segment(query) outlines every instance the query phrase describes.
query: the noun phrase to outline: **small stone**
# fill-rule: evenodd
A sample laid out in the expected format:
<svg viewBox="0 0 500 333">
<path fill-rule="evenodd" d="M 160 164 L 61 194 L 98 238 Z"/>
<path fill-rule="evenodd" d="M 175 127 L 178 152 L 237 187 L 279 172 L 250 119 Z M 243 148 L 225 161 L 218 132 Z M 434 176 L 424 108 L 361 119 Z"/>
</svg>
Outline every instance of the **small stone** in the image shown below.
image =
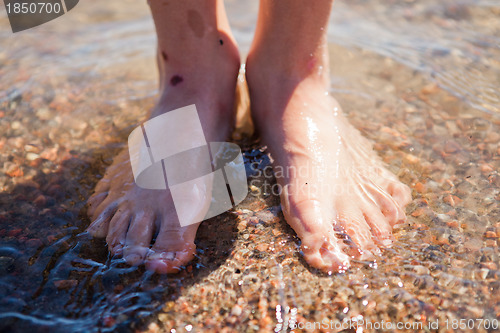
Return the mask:
<svg viewBox="0 0 500 333">
<path fill-rule="evenodd" d="M 489 269 L 485 268 L 481 268 L 478 273 L 479 277 L 483 280 L 486 279 L 487 276 L 489 272 Z"/>
<path fill-rule="evenodd" d="M 439 87 L 434 83 L 432 83 L 425 86 L 421 89 L 421 93 L 425 95 L 434 94 L 438 92 L 439 91 Z"/>
<path fill-rule="evenodd" d="M 22 125 L 19 121 L 15 121 L 11 123 L 11 128 L 15 130 L 19 129 L 19 127 L 20 129 Z"/>
<path fill-rule="evenodd" d="M 24 150 L 27 152 L 30 152 L 37 153 L 41 150 L 35 145 L 31 144 L 28 144 L 24 146 Z"/>
<path fill-rule="evenodd" d="M 491 238 L 496 239 L 498 237 L 496 232 L 492 231 L 486 231 L 484 235 L 485 238 Z"/>
<path fill-rule="evenodd" d="M 31 248 L 38 248 L 43 245 L 43 243 L 40 239 L 34 238 L 26 241 L 25 245 Z"/>
<path fill-rule="evenodd" d="M 49 120 L 51 118 L 51 114 L 50 111 L 46 108 L 40 108 L 36 113 L 37 117 L 42 120 Z"/>
<path fill-rule="evenodd" d="M 114 326 L 114 325 L 116 321 L 113 317 L 109 316 L 105 316 L 102 321 L 103 321 L 103 325 L 106 327 L 110 327 Z"/>
<path fill-rule="evenodd" d="M 443 198 L 444 202 L 448 204 L 453 207 L 454 207 L 462 201 L 461 199 L 456 196 L 449 194 L 451 195 L 448 195 Z"/>
<path fill-rule="evenodd" d="M 232 315 L 236 316 L 240 316 L 242 313 L 242 308 L 238 305 L 236 305 L 232 308 L 231 313 Z"/>
<path fill-rule="evenodd" d="M 47 201 L 46 197 L 44 195 L 40 194 L 40 195 L 36 197 L 36 198 L 33 202 L 38 208 L 42 208 L 46 205 Z"/>
<path fill-rule="evenodd" d="M 425 191 L 425 185 L 420 182 L 419 182 L 415 184 L 414 189 L 419 193 L 424 193 Z"/>
<path fill-rule="evenodd" d="M 481 263 L 480 264 L 481 268 L 491 270 L 493 271 L 497 270 L 498 267 L 497 266 L 494 262 L 483 262 Z"/>
<path fill-rule="evenodd" d="M 405 154 L 404 159 L 406 163 L 413 164 L 417 164 L 420 160 L 419 158 L 413 155 L 409 154 Z"/>
<path fill-rule="evenodd" d="M 455 153 L 460 150 L 461 150 L 461 145 L 456 142 L 457 141 L 451 140 L 447 140 L 444 147 L 444 152 L 449 154 L 454 153 Z"/>
<path fill-rule="evenodd" d="M 261 244 L 263 243 L 259 244 L 254 248 L 257 249 L 259 251 L 264 252 L 268 250 L 268 245 L 266 244 Z"/>
<path fill-rule="evenodd" d="M 22 232 L 22 229 L 20 228 L 17 228 L 13 229 L 8 232 L 8 236 L 11 237 L 15 237 L 19 236 Z"/>
<path fill-rule="evenodd" d="M 149 324 L 148 328 L 148 332 L 152 333 L 156 333 L 160 332 L 160 328 L 157 324 L 153 322 L 154 323 Z"/>
<path fill-rule="evenodd" d="M 35 153 L 30 152 L 26 154 L 26 159 L 30 161 L 33 161 L 39 158 L 39 155 Z"/>
<path fill-rule="evenodd" d="M 78 281 L 73 279 L 70 279 L 66 280 L 58 280 L 54 281 L 54 285 L 59 289 L 68 289 L 74 287 L 78 284 Z"/>
<path fill-rule="evenodd" d="M 481 163 L 480 169 L 482 173 L 489 173 L 493 172 L 494 168 L 489 164 L 487 163 L 483 163 L 482 165 Z"/>
</svg>

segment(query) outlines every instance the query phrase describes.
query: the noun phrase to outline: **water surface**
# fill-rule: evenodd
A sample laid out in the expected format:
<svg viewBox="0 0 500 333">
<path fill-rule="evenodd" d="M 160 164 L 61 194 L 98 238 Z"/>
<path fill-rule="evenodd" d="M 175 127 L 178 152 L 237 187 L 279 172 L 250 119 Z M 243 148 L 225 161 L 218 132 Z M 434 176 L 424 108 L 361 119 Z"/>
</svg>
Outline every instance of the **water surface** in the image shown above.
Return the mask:
<svg viewBox="0 0 500 333">
<path fill-rule="evenodd" d="M 500 5 L 494 1 L 433 2 L 429 1 L 336 1 L 330 28 L 332 89 L 353 124 L 375 142 L 375 148 L 399 178 L 412 188 L 414 200 L 407 210 L 408 222 L 394 233 L 399 241 L 376 262 L 358 262 L 345 274 L 327 276 L 310 268 L 299 255 L 300 242 L 282 218 L 278 199 L 270 189 L 275 180 L 262 171 L 269 167 L 269 159 L 263 147 L 253 140 L 241 141 L 252 186 L 250 196 L 238 209 L 204 223 L 199 232 L 197 257 L 178 275 L 161 276 L 127 266 L 122 259 L 109 256 L 103 240 L 93 240 L 86 232 L 85 202 L 113 156 L 125 147 L 126 137 L 152 106 L 156 92 L 155 34 L 145 1 L 87 0 L 63 17 L 41 27 L 12 35 L 4 11 L 0 17 L 0 276 L 0 329 L 13 332 L 37 331 L 64 332 L 163 330 L 220 332 L 223 326 L 232 331 L 286 331 L 292 322 L 355 321 L 417 323 L 440 322 L 439 331 L 446 331 L 456 319 L 487 319 L 492 323 L 500 316 L 498 238 L 500 226 L 499 192 L 500 58 Z M 257 1 L 227 1 L 229 15 L 243 53 L 248 50 L 255 23 Z"/>
</svg>

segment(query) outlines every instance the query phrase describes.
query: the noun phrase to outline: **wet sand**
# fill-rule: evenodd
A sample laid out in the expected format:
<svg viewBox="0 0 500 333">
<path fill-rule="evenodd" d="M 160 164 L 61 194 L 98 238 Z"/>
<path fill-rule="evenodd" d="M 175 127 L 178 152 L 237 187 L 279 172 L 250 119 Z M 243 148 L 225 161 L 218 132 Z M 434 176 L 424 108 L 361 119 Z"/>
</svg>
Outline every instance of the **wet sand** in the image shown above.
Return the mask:
<svg viewBox="0 0 500 333">
<path fill-rule="evenodd" d="M 328 276 L 309 267 L 299 254 L 300 241 L 284 221 L 273 188 L 275 182 L 269 170 L 269 156 L 256 139 L 248 138 L 239 142 L 243 149 L 249 177 L 250 195 L 236 210 L 204 222 L 198 231 L 196 259 L 177 275 L 161 276 L 127 266 L 121 259 L 110 257 L 104 241 L 91 239 L 84 231 L 89 222 L 85 214 L 85 202 L 112 159 L 126 144 L 127 136 L 153 104 L 156 85 L 152 26 L 144 3 L 110 1 L 99 11 L 92 0 L 78 6 L 89 15 L 74 15 L 74 21 L 59 19 L 54 25 L 29 34 L 1 33 L 2 45 L 10 45 L 0 50 L 0 286 L 0 330 L 68 332 L 84 331 L 203 332 L 285 332 L 291 323 L 328 322 L 337 327 L 343 322 L 402 323 L 428 331 L 488 331 L 483 324 L 500 320 L 499 276 L 500 194 L 499 114 L 492 108 L 479 108 L 466 93 L 462 95 L 428 73 L 370 50 L 331 44 L 332 91 L 354 125 L 375 142 L 375 148 L 393 172 L 412 188 L 414 200 L 407 209 L 408 222 L 395 231 L 396 243 L 375 262 L 357 262 L 347 273 Z M 464 65 L 454 51 L 435 54 L 435 63 L 491 69 L 475 85 L 474 76 L 466 77 L 470 86 L 481 87 L 495 86 L 498 65 L 493 55 L 500 53 L 495 45 L 481 45 L 484 57 Z M 489 13 L 472 8 L 465 14 L 450 15 L 450 10 L 435 15 L 444 22 L 482 26 Z M 455 319 L 474 319 L 474 329 L 454 329 Z M 92 27 L 87 35 L 81 34 L 86 24 Z M 242 24 L 243 33 L 252 27 Z M 8 30 L 2 20 L 1 32 Z M 494 98 L 487 99 L 497 109 Z"/>
</svg>

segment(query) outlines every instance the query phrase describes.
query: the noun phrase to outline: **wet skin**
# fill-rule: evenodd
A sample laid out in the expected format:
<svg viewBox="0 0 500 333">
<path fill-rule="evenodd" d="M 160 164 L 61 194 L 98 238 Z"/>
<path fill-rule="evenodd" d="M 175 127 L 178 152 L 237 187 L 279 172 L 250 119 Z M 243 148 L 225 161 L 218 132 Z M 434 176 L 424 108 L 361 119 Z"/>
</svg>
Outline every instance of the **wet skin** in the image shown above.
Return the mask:
<svg viewBox="0 0 500 333">
<path fill-rule="evenodd" d="M 392 226 L 405 220 L 404 207 L 411 201 L 410 190 L 385 168 L 367 140 L 347 122 L 337 102 L 326 93 L 330 86 L 328 68 L 326 29 L 331 1 L 319 0 L 304 9 L 303 2 L 295 0 L 280 2 L 262 0 L 255 40 L 247 61 L 247 80 L 249 85 L 253 120 L 262 139 L 271 152 L 276 176 L 281 188 L 281 203 L 286 220 L 299 236 L 304 257 L 309 264 L 326 272 L 345 271 L 353 258 L 367 259 L 380 254 L 380 247 L 389 246 L 392 240 Z M 169 2 L 169 7 L 152 0 L 150 4 L 158 33 L 158 59 L 160 78 L 160 98 L 149 118 L 191 104 L 196 104 L 207 141 L 225 141 L 230 135 L 234 120 L 233 107 L 235 87 L 239 64 L 239 55 L 219 1 L 203 2 L 206 10 L 194 13 L 191 9 L 201 5 L 197 1 Z M 161 273 L 177 272 L 194 257 L 197 224 L 180 227 L 169 191 L 144 190 L 135 185 L 127 151 L 123 151 L 115 160 L 97 186 L 94 194 L 89 200 L 88 213 L 92 221 L 88 231 L 98 237 L 105 237 L 111 253 L 123 256 L 132 265 L 145 264 L 148 269 Z M 186 193 L 186 202 L 195 206 L 200 197 Z M 180 6 L 174 16 L 170 6 Z M 290 40 L 298 44 L 290 50 Z M 299 24 L 290 24 L 295 17 Z M 281 15 L 286 10 L 290 15 Z"/>
</svg>

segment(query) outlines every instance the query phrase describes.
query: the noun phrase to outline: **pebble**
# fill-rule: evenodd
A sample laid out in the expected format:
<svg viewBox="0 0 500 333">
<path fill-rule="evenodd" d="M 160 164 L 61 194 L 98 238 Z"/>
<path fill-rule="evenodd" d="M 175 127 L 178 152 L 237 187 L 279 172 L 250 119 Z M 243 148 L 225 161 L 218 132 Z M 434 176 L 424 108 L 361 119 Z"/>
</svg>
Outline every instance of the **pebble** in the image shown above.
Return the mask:
<svg viewBox="0 0 500 333">
<path fill-rule="evenodd" d="M 112 317 L 108 315 L 103 318 L 102 321 L 104 327 L 109 327 L 107 328 L 114 326 L 116 322 L 116 320 Z"/>
<path fill-rule="evenodd" d="M 52 118 L 52 115 L 48 108 L 41 108 L 37 110 L 36 114 L 39 119 L 44 120 L 48 120 Z"/>
<path fill-rule="evenodd" d="M 53 282 L 57 289 L 68 289 L 74 287 L 78 284 L 78 281 L 73 279 L 69 279 L 67 280 L 57 280 Z"/>
<path fill-rule="evenodd" d="M 26 159 L 30 161 L 33 161 L 39 158 L 40 157 L 39 155 L 35 153 L 30 152 L 26 154 Z"/>
<path fill-rule="evenodd" d="M 32 239 L 30 239 L 25 242 L 26 246 L 30 247 L 31 248 L 38 248 L 42 246 L 43 244 L 43 243 L 40 239 L 34 238 Z"/>
<path fill-rule="evenodd" d="M 444 152 L 446 152 L 448 154 L 455 153 L 460 150 L 461 150 L 461 146 L 460 144 L 453 140 L 447 140 L 444 147 Z"/>
<path fill-rule="evenodd" d="M 11 127 L 13 130 L 17 130 L 21 128 L 22 126 L 22 125 L 19 121 L 15 121 L 11 123 Z"/>
<path fill-rule="evenodd" d="M 15 237 L 19 236 L 22 232 L 23 230 L 20 228 L 16 228 L 11 230 L 10 230 L 7 235 L 11 237 Z"/>
<path fill-rule="evenodd" d="M 231 313 L 233 316 L 237 316 L 237 317 L 241 315 L 242 313 L 242 308 L 238 305 L 236 305 L 232 308 Z"/>
<path fill-rule="evenodd" d="M 35 145 L 31 144 L 28 144 L 24 146 L 24 149 L 26 152 L 39 153 L 40 149 Z"/>
<path fill-rule="evenodd" d="M 261 243 L 261 244 L 256 245 L 255 249 L 259 250 L 257 251 L 266 252 L 268 249 L 268 244 Z"/>
</svg>

